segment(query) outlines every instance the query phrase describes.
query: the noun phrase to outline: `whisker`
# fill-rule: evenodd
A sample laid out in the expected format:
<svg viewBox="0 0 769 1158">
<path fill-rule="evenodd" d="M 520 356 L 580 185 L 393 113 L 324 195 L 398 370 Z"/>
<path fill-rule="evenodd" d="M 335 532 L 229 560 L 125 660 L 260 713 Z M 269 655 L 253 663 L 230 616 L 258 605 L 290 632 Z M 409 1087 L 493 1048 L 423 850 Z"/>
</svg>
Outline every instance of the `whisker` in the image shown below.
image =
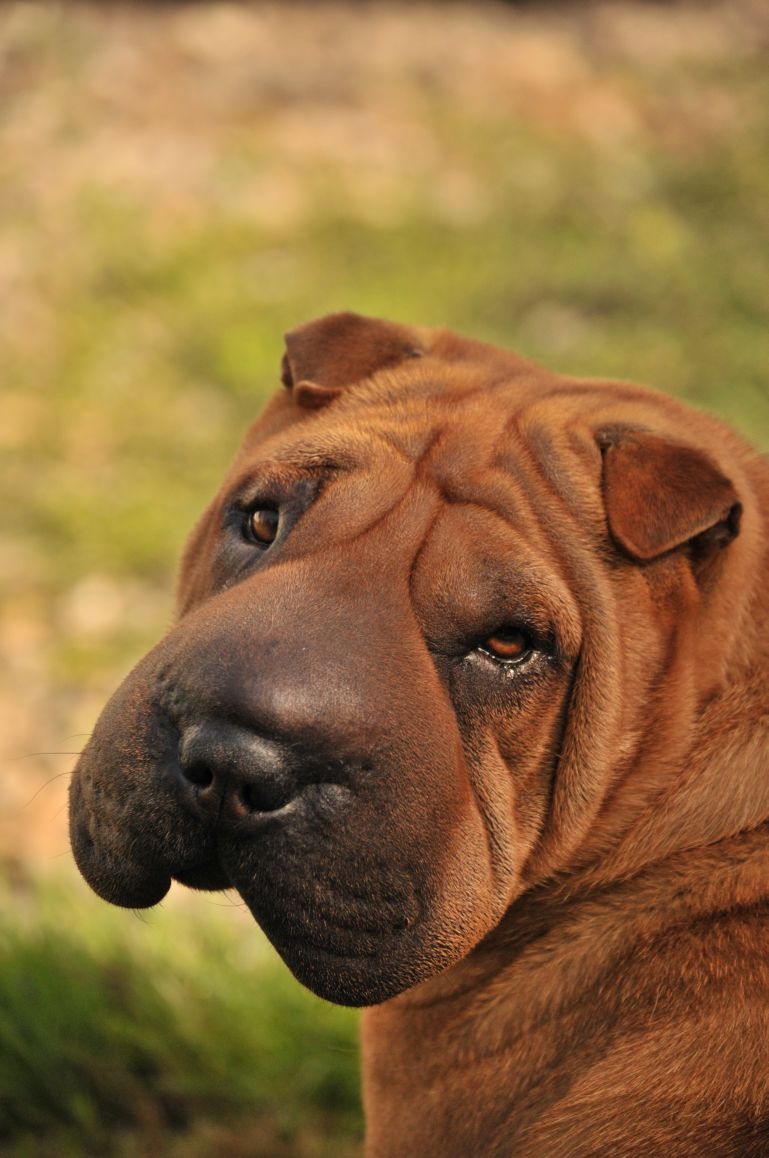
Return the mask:
<svg viewBox="0 0 769 1158">
<path fill-rule="evenodd" d="M 13 759 L 22 760 L 36 757 L 47 756 L 78 756 L 82 755 L 82 750 L 74 751 L 62 751 L 41 751 L 25 753 L 11 758 Z"/>
<path fill-rule="evenodd" d="M 206 898 L 206 903 L 213 907 L 240 909 L 246 907 L 244 902 L 230 895 L 231 890 L 227 890 L 221 900 L 216 900 L 210 897 Z"/>
<path fill-rule="evenodd" d="M 46 789 L 57 780 L 63 777 L 70 777 L 72 772 L 66 771 L 54 775 L 41 785 L 21 808 L 18 813 L 19 815 L 34 802 L 37 797 Z M 62 808 L 57 815 L 61 813 Z"/>
</svg>

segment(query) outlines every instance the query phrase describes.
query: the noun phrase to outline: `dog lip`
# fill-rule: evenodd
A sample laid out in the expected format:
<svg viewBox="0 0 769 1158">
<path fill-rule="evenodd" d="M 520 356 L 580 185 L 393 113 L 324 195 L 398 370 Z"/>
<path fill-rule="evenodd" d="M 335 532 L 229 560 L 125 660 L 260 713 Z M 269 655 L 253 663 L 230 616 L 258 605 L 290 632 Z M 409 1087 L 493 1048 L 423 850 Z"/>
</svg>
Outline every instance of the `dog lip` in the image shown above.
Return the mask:
<svg viewBox="0 0 769 1158">
<path fill-rule="evenodd" d="M 70 835 L 73 854 L 82 876 L 97 895 L 108 902 L 121 907 L 142 909 L 151 908 L 163 899 L 171 886 L 171 873 L 164 864 L 143 862 L 134 857 L 121 855 L 113 848 L 102 842 L 94 828 L 93 817 L 84 809 L 79 781 L 73 781 L 71 789 Z"/>
<path fill-rule="evenodd" d="M 96 894 L 109 903 L 125 908 L 146 909 L 154 907 L 166 896 L 171 885 L 171 873 L 161 868 L 154 868 L 132 861 L 121 859 L 118 864 L 115 858 L 98 849 L 94 843 L 79 840 L 76 834 L 72 841 L 76 862 L 84 878 Z"/>
</svg>

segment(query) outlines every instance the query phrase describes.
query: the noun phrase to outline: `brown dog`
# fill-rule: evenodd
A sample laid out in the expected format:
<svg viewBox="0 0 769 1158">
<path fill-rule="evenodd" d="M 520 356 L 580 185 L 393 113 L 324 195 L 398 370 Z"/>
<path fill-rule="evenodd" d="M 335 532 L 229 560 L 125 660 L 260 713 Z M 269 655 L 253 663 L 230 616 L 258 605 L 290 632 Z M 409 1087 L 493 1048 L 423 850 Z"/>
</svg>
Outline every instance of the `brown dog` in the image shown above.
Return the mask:
<svg viewBox="0 0 769 1158">
<path fill-rule="evenodd" d="M 769 465 L 720 423 L 636 386 L 558 377 L 503 351 L 450 335 L 341 314 L 289 333 L 281 393 L 249 432 L 221 490 L 192 535 L 181 568 L 179 624 L 135 669 L 109 703 L 78 766 L 71 795 L 72 842 L 79 867 L 98 894 L 122 906 L 152 906 L 174 879 L 197 888 L 236 888 L 296 976 L 323 998 L 378 1007 L 364 1014 L 364 1084 L 371 1158 L 769 1155 Z"/>
</svg>

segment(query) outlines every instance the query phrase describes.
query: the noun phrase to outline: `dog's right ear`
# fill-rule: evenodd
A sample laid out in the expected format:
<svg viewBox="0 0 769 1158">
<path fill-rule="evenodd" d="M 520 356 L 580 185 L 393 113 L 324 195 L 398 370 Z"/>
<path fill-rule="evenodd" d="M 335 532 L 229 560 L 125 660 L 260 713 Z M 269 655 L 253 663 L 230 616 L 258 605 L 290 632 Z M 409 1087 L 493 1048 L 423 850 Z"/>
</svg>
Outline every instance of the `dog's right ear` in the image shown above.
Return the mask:
<svg viewBox="0 0 769 1158">
<path fill-rule="evenodd" d="M 286 350 L 282 363 L 282 382 L 300 406 L 307 408 L 318 408 L 330 402 L 346 388 L 385 368 L 422 355 L 425 348 L 418 329 L 345 311 L 329 315 L 291 330 L 285 336 Z"/>
</svg>

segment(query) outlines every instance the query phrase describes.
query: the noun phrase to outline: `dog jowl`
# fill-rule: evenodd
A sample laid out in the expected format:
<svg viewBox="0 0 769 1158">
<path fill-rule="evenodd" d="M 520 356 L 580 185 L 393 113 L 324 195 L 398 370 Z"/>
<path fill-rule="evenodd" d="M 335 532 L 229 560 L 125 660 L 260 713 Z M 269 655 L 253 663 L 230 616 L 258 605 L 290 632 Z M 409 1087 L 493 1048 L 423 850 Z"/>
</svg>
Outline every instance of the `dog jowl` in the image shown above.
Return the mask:
<svg viewBox="0 0 769 1158">
<path fill-rule="evenodd" d="M 162 899 L 173 880 L 201 889 L 236 888 L 297 979 L 333 1002 L 371 1006 L 364 1023 L 364 1074 L 371 1154 L 760 1154 L 769 1100 L 768 846 L 769 466 L 720 423 L 640 386 L 557 376 L 502 350 L 441 332 L 338 313 L 288 333 L 280 391 L 248 432 L 220 490 L 192 533 L 182 560 L 177 625 L 134 669 L 104 710 L 72 780 L 70 832 L 78 866 L 97 893 L 118 905 L 147 907 Z M 659 1108 L 645 1135 L 642 1109 L 652 1098 Z M 733 1079 L 738 1052 L 745 1079 Z"/>
</svg>

